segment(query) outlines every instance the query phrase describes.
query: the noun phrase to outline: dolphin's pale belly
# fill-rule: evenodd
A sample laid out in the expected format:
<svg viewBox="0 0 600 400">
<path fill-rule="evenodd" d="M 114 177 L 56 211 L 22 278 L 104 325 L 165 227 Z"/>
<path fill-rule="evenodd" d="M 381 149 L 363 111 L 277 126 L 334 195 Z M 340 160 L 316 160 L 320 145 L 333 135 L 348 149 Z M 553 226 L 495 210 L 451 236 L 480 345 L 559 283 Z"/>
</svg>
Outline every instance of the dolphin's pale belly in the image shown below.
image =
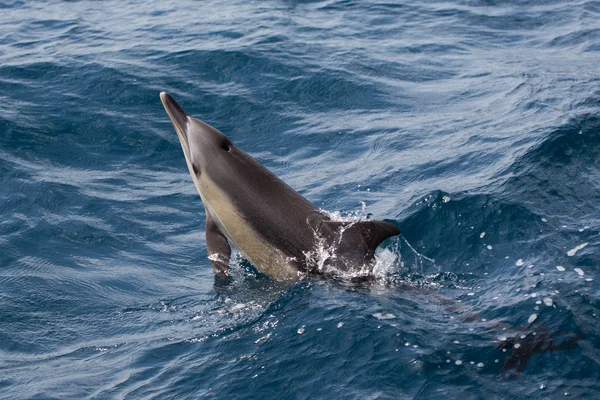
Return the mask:
<svg viewBox="0 0 600 400">
<path fill-rule="evenodd" d="M 241 215 L 227 195 L 205 176 L 200 180 L 193 178 L 206 209 L 231 244 L 239 250 L 244 257 L 263 273 L 275 279 L 282 280 L 293 280 L 298 279 L 298 271 L 292 264 L 291 260 L 279 249 L 264 240 Z"/>
</svg>

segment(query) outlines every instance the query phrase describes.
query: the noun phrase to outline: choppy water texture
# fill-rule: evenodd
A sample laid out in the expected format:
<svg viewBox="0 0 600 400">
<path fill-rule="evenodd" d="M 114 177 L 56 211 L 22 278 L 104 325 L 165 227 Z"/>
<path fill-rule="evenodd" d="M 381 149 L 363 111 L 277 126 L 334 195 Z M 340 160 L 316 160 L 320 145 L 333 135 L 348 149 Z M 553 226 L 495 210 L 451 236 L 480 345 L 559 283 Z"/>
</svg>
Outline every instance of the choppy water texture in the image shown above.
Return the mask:
<svg viewBox="0 0 600 400">
<path fill-rule="evenodd" d="M 442 398 L 600 398 L 600 255 L 600 3 L 596 1 L 446 1 L 442 2 L 316 1 L 162 2 L 128 1 L 7 1 L 0 3 L 0 397 L 5 398 Z M 168 90 L 192 114 L 212 124 L 319 207 L 332 213 L 368 215 L 394 222 L 403 230 L 403 238 L 387 241 L 379 256 L 379 281 L 363 284 L 307 279 L 292 285 L 273 282 L 239 259 L 232 267 L 234 280 L 227 285 L 215 280 L 204 247 L 204 210 L 188 173 L 177 137 L 158 99 L 159 90 Z"/>
</svg>

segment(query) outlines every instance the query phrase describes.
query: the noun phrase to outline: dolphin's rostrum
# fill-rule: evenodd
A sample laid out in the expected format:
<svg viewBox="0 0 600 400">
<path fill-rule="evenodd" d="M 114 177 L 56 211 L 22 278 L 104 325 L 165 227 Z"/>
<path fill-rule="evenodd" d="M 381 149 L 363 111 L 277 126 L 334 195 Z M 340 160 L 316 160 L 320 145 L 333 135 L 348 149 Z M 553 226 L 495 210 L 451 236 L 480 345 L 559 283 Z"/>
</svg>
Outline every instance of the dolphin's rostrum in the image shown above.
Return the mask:
<svg viewBox="0 0 600 400">
<path fill-rule="evenodd" d="M 308 201 L 251 157 L 239 149 L 222 133 L 208 124 L 189 116 L 169 94 L 162 92 L 160 98 L 174 126 L 182 146 L 188 168 L 206 210 L 206 243 L 209 257 L 216 273 L 224 277 L 228 274 L 231 246 L 235 246 L 242 255 L 259 270 L 274 279 L 283 280 L 298 279 L 300 273 L 334 274 L 334 271 L 350 271 L 364 267 L 373 261 L 375 250 L 379 243 L 391 236 L 400 234 L 400 230 L 392 223 L 371 220 L 344 222 L 331 220 Z M 315 256 L 323 248 L 328 256 L 317 260 Z"/>
</svg>

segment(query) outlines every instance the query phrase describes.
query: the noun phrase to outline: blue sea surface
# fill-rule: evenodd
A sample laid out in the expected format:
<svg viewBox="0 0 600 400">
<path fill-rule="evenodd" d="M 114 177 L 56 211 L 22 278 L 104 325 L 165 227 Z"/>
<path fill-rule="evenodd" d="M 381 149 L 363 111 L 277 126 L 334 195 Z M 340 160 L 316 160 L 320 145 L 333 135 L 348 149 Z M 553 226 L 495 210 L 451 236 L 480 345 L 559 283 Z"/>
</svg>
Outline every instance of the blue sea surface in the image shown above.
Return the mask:
<svg viewBox="0 0 600 400">
<path fill-rule="evenodd" d="M 600 398 L 600 1 L 579 0 L 468 1 L 282 0 L 248 1 L 1 1 L 0 12 L 0 399 L 197 399 L 383 399 Z M 377 280 L 365 283 L 307 278 L 293 284 L 272 281 L 239 257 L 232 262 L 230 283 L 216 279 L 206 253 L 204 208 L 189 175 L 176 133 L 158 98 L 166 90 L 192 115 L 213 125 L 314 204 L 332 215 L 385 219 L 400 227 L 403 236 L 385 241 L 377 256 Z"/>
</svg>

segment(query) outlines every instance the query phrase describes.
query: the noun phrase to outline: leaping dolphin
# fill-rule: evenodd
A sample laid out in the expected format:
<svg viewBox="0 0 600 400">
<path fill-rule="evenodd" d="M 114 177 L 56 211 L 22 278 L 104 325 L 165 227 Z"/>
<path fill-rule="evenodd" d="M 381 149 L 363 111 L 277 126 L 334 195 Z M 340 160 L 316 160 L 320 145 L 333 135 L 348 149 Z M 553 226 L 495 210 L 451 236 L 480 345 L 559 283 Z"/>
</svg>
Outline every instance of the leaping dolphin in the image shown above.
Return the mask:
<svg viewBox="0 0 600 400">
<path fill-rule="evenodd" d="M 210 261 L 216 274 L 220 276 L 228 276 L 231 246 L 237 248 L 241 255 L 263 273 L 276 280 L 295 280 L 304 273 L 334 275 L 333 271 L 351 271 L 363 268 L 373 261 L 375 249 L 386 238 L 400 234 L 400 230 L 389 222 L 370 220 L 345 222 L 332 220 L 255 160 L 238 148 L 221 132 L 200 120 L 190 117 L 176 101 L 166 92 L 161 92 L 160 98 L 174 126 L 182 147 L 188 168 L 205 208 L 206 218 L 206 244 Z M 315 254 L 324 249 L 327 256 L 317 261 Z"/>
</svg>

